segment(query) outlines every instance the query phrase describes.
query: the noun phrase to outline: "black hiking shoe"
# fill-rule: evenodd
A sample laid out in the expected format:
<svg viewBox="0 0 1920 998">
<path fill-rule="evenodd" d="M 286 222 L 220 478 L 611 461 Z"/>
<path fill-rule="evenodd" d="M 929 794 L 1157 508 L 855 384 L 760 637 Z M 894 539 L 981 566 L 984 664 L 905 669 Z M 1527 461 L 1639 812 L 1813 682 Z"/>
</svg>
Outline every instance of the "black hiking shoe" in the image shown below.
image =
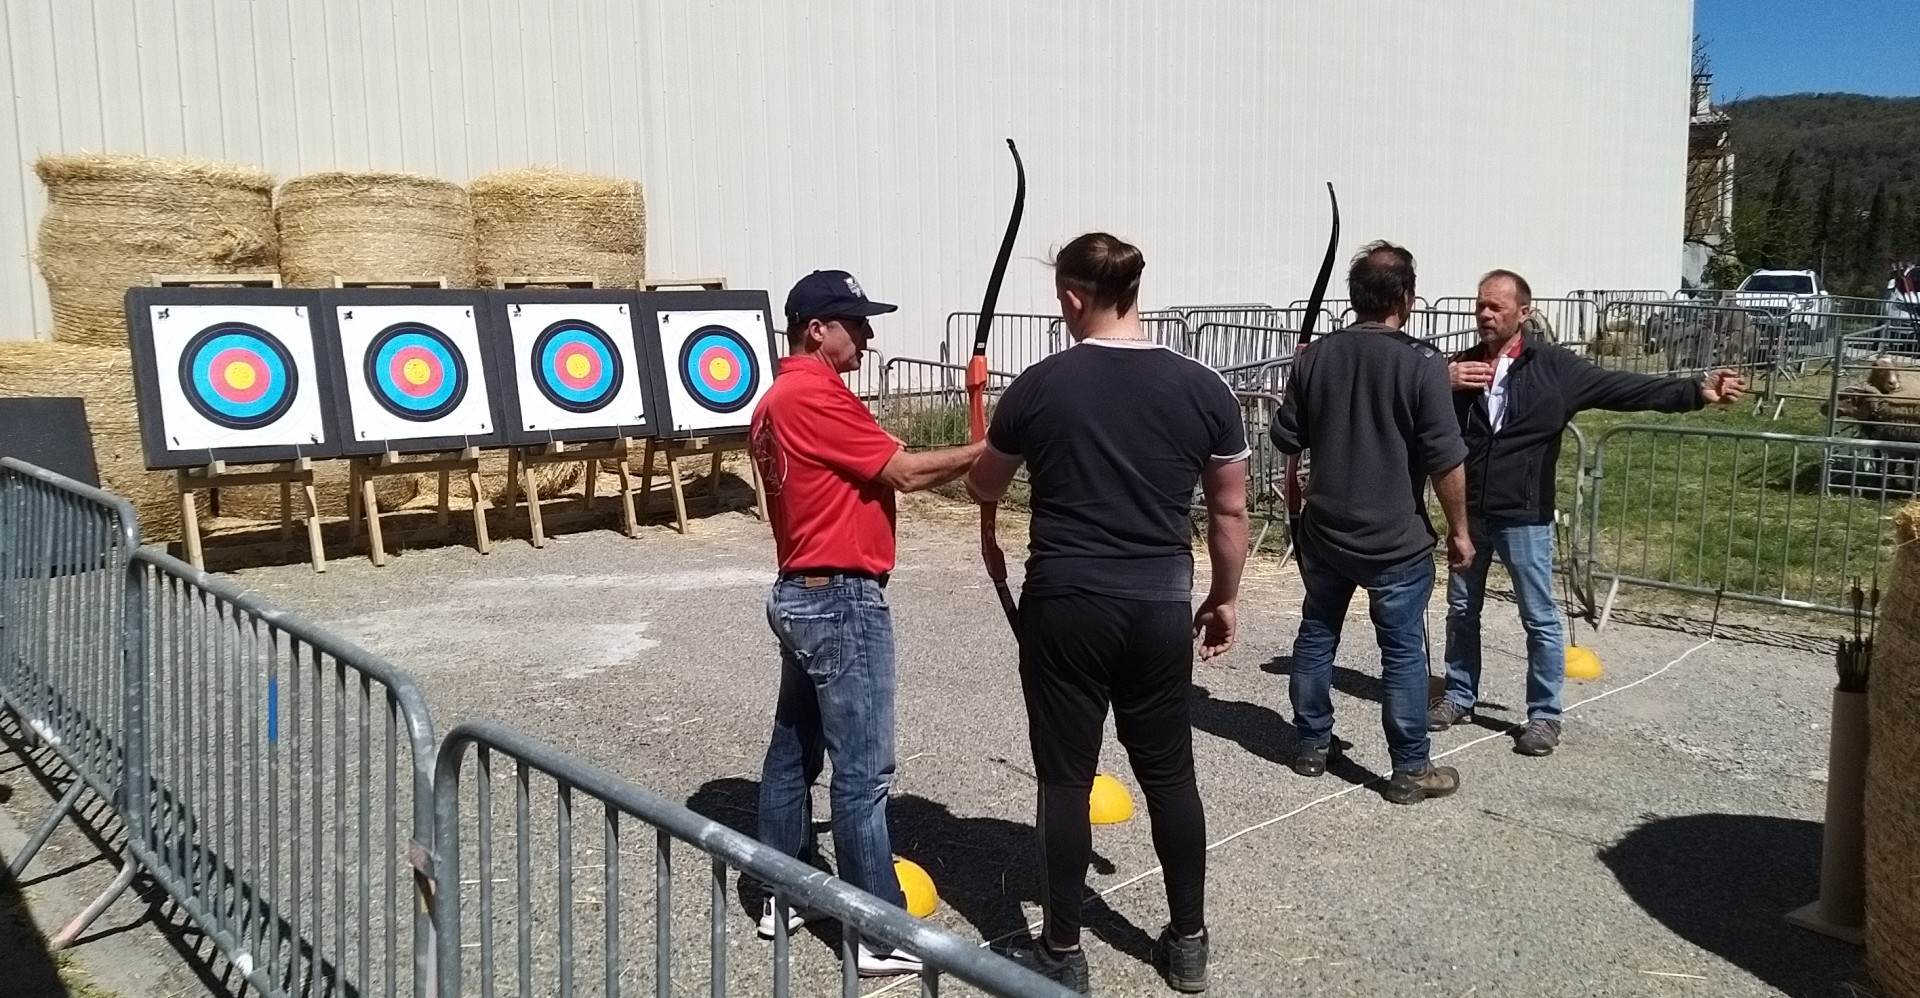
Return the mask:
<svg viewBox="0 0 1920 998">
<path fill-rule="evenodd" d="M 1081 995 L 1091 995 L 1089 968 L 1084 950 L 1079 948 L 1064 952 L 1053 949 L 1039 939 L 1030 937 L 1015 942 L 1002 954 L 1010 961 L 1049 980 L 1062 985 Z"/>
<path fill-rule="evenodd" d="M 1291 769 L 1300 776 L 1312 778 L 1325 774 L 1330 755 L 1337 754 L 1337 742 L 1331 740 L 1327 743 L 1316 746 L 1302 744 L 1296 748 L 1293 758 L 1289 764 Z"/>
<path fill-rule="evenodd" d="M 1177 935 L 1169 925 L 1156 941 L 1152 953 L 1153 964 L 1159 970 L 1170 987 L 1182 993 L 1201 993 L 1208 988 L 1209 939 L 1204 929 L 1199 936 L 1190 938 Z"/>
<path fill-rule="evenodd" d="M 1515 750 L 1520 754 L 1537 757 L 1550 755 L 1559 743 L 1561 731 L 1561 721 L 1546 719 L 1534 719 L 1529 721 L 1516 739 Z"/>
<path fill-rule="evenodd" d="M 1470 707 L 1463 707 L 1447 699 L 1442 698 L 1429 709 L 1427 716 L 1427 724 L 1429 732 L 1441 732 L 1457 724 L 1473 721 L 1474 715 Z"/>
<path fill-rule="evenodd" d="M 1399 804 L 1415 804 L 1427 799 L 1447 796 L 1457 790 L 1460 780 L 1457 770 L 1451 767 L 1435 767 L 1430 762 L 1424 771 L 1417 773 L 1401 771 L 1395 771 L 1382 792 L 1383 796 L 1391 802 Z"/>
</svg>

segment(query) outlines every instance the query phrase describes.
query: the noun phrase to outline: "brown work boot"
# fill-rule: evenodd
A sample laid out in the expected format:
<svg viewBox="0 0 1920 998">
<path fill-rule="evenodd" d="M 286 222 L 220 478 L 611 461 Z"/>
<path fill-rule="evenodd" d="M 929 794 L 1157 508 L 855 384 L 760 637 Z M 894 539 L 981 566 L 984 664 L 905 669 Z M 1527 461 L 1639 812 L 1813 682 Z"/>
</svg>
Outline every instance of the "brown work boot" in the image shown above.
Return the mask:
<svg viewBox="0 0 1920 998">
<path fill-rule="evenodd" d="M 1387 800 L 1400 804 L 1414 804 L 1428 798 L 1445 797 L 1458 789 L 1460 779 L 1457 770 L 1451 767 L 1436 767 L 1429 762 L 1423 772 L 1395 771 L 1382 793 Z"/>
</svg>

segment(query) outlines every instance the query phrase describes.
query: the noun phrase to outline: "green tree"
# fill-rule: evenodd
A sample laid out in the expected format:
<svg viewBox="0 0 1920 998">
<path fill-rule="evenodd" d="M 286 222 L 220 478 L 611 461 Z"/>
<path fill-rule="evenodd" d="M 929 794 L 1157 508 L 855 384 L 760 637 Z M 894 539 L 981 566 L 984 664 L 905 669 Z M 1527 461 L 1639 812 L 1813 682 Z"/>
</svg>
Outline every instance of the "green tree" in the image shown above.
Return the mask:
<svg viewBox="0 0 1920 998">
<path fill-rule="evenodd" d="M 1848 293 L 1874 298 L 1888 264 L 1888 229 L 1886 184 L 1883 180 L 1876 186 L 1862 223 L 1854 267 L 1850 276 Z"/>
<path fill-rule="evenodd" d="M 1838 177 L 1838 163 L 1830 163 L 1827 178 L 1817 202 L 1812 220 L 1813 230 L 1808 252 L 1814 262 L 1824 275 L 1833 262 L 1829 251 L 1835 204 L 1836 185 Z"/>
</svg>

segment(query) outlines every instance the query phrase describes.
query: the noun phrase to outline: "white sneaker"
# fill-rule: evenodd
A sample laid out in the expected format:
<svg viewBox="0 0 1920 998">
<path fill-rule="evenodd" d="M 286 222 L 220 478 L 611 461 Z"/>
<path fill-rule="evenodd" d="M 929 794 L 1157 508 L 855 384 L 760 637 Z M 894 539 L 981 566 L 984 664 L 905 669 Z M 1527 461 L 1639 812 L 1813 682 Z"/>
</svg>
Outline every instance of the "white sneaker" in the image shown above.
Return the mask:
<svg viewBox="0 0 1920 998">
<path fill-rule="evenodd" d="M 786 932 L 790 935 L 800 929 L 809 922 L 818 920 L 824 916 L 818 911 L 789 905 Z M 773 940 L 775 934 L 776 916 L 774 901 L 770 896 L 764 901 L 763 912 L 758 924 L 758 935 L 763 939 Z"/>
<path fill-rule="evenodd" d="M 922 961 L 916 956 L 901 950 L 874 951 L 863 941 L 858 948 L 857 970 L 861 977 L 872 977 L 917 974 L 922 970 Z"/>
</svg>

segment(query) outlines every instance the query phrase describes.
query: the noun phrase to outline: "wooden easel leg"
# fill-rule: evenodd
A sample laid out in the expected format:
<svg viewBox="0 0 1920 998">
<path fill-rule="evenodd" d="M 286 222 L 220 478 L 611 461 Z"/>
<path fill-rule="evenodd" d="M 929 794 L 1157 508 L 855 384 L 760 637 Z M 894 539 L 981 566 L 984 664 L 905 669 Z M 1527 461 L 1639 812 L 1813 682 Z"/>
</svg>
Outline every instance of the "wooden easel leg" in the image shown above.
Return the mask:
<svg viewBox="0 0 1920 998">
<path fill-rule="evenodd" d="M 326 561 L 321 533 L 321 518 L 318 505 L 316 488 L 312 477 L 309 473 L 303 482 L 303 492 L 306 504 L 305 517 L 312 566 L 316 573 L 324 573 L 326 569 Z"/>
<path fill-rule="evenodd" d="M 638 537 L 638 523 L 636 515 L 631 472 L 626 457 L 621 457 L 618 462 L 617 471 L 619 478 L 623 520 L 623 533 L 630 538 Z"/>
<path fill-rule="evenodd" d="M 347 500 L 347 533 L 350 547 L 358 539 L 360 531 L 361 505 L 361 483 L 360 466 L 357 460 L 349 458 L 350 472 Z"/>
<path fill-rule="evenodd" d="M 640 500 L 640 516 L 644 519 L 651 519 L 651 482 L 653 475 L 653 462 L 655 447 L 653 439 L 645 440 L 641 473 Z"/>
<path fill-rule="evenodd" d="M 518 469 L 522 490 L 525 495 L 532 546 L 538 548 L 544 547 L 544 531 L 541 507 L 533 477 L 532 465 L 523 460 L 518 463 Z"/>
<path fill-rule="evenodd" d="M 448 470 L 441 470 L 438 474 L 438 498 L 437 521 L 440 527 L 444 528 L 449 524 L 450 502 L 450 476 Z"/>
<path fill-rule="evenodd" d="M 180 502 L 182 533 L 189 562 L 197 569 L 204 570 L 204 564 L 195 497 L 185 470 L 179 470 L 176 479 L 176 486 Z"/>
<path fill-rule="evenodd" d="M 517 449 L 509 449 L 505 493 L 503 508 L 507 511 L 506 515 L 510 518 L 511 512 L 516 504 L 519 481 L 519 462 Z"/>
<path fill-rule="evenodd" d="M 598 460 L 588 460 L 583 463 L 583 472 L 585 476 L 583 493 L 585 509 L 590 513 L 594 507 L 597 494 Z"/>
<path fill-rule="evenodd" d="M 361 478 L 361 504 L 367 527 L 370 559 L 376 567 L 383 567 L 386 563 L 381 522 L 375 493 L 374 476 L 364 475 Z"/>
<path fill-rule="evenodd" d="M 712 456 L 711 467 L 709 474 L 710 494 L 716 510 L 719 508 L 721 495 L 721 476 L 724 452 L 720 451 L 715 451 Z"/>
<path fill-rule="evenodd" d="M 291 512 L 291 482 L 283 480 L 280 484 L 280 535 L 282 539 L 289 539 L 292 533 Z"/>
<path fill-rule="evenodd" d="M 668 450 L 666 459 L 674 503 L 678 530 L 684 535 L 688 532 L 688 519 L 679 456 L 672 450 Z"/>
<path fill-rule="evenodd" d="M 762 522 L 766 521 L 768 516 L 766 494 L 758 462 L 752 459 L 752 455 L 749 451 L 749 466 L 756 499 L 755 512 L 756 518 Z"/>
<path fill-rule="evenodd" d="M 471 491 L 477 548 L 483 556 L 491 553 L 491 545 L 485 513 L 489 505 L 483 494 L 478 462 L 476 459 L 468 468 L 467 475 L 469 487 Z"/>
</svg>

